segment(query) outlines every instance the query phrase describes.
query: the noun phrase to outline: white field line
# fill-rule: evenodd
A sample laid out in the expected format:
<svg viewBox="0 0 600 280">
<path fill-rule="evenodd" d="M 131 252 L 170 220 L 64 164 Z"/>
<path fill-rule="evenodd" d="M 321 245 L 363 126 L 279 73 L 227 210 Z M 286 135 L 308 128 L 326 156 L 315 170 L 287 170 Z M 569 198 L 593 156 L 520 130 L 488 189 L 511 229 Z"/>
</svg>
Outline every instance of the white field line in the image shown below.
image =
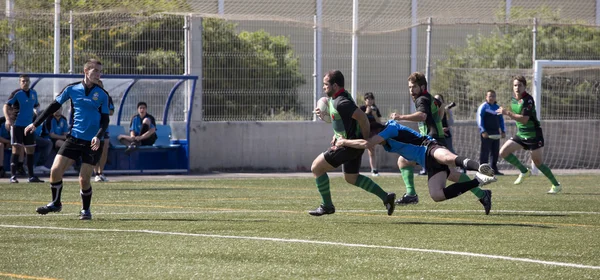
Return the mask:
<svg viewBox="0 0 600 280">
<path fill-rule="evenodd" d="M 286 212 L 293 213 L 298 211 L 286 210 L 249 210 L 241 209 L 239 210 L 227 209 L 221 210 L 207 210 L 185 211 L 164 211 L 126 212 L 94 212 L 94 215 L 142 215 L 146 214 L 150 215 L 171 214 L 210 214 L 243 213 L 284 213 Z M 505 213 L 528 214 L 553 215 L 599 215 L 600 212 L 586 211 L 544 211 L 522 210 L 494 210 L 493 213 Z M 397 214 L 406 212 L 417 213 L 480 213 L 482 210 L 414 210 L 398 209 Z M 345 212 L 350 213 L 386 212 L 388 210 L 371 210 L 349 209 L 347 210 L 336 210 L 336 212 L 341 213 Z M 33 213 L 31 214 L 0 214 L 0 217 L 35 217 L 41 215 Z M 77 215 L 80 213 L 52 213 L 51 216 L 68 216 Z"/>
<path fill-rule="evenodd" d="M 39 226 L 6 225 L 0 224 L 0 227 L 5 228 L 44 230 L 82 231 L 93 232 L 116 232 L 137 233 L 161 235 L 170 235 L 228 239 L 251 240 L 290 243 L 298 243 L 347 247 L 352 247 L 376 249 L 385 249 L 437 254 L 454 255 L 505 260 L 517 262 L 525 262 L 546 265 L 568 267 L 600 270 L 600 266 L 595 266 L 571 263 L 557 262 L 523 258 L 515 258 L 505 256 L 463 252 L 426 249 L 375 245 L 359 244 L 310 240 L 294 239 L 271 238 L 265 237 L 239 236 L 235 236 L 208 234 L 173 232 L 168 232 L 149 230 L 134 230 L 112 229 L 80 228 L 51 227 Z"/>
</svg>

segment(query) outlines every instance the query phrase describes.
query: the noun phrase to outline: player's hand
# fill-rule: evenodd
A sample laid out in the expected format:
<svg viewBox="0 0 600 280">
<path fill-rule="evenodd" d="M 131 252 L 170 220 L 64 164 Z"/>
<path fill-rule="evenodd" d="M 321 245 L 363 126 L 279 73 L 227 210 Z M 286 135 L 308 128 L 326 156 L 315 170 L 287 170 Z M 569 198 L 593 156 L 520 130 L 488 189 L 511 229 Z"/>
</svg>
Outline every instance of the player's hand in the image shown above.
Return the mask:
<svg viewBox="0 0 600 280">
<path fill-rule="evenodd" d="M 31 124 L 30 124 L 25 128 L 24 133 L 25 135 L 32 134 L 35 132 L 36 128 L 36 127 L 33 123 Z"/>
<path fill-rule="evenodd" d="M 395 113 L 390 114 L 390 119 L 397 120 L 401 120 L 401 115 L 397 113 L 393 112 Z"/>
<path fill-rule="evenodd" d="M 496 110 L 496 112 L 498 115 L 502 115 L 506 114 L 506 110 L 502 107 L 498 107 L 500 108 Z"/>
<path fill-rule="evenodd" d="M 501 133 L 501 138 L 505 138 L 506 137 L 506 133 L 504 132 Z"/>
<path fill-rule="evenodd" d="M 7 118 L 5 122 L 5 128 L 8 130 L 6 131 L 10 131 L 11 125 L 12 127 L 12 122 Z"/>
<path fill-rule="evenodd" d="M 98 137 L 93 137 L 91 141 L 91 149 L 94 151 L 98 150 L 100 146 L 100 141 Z"/>
<path fill-rule="evenodd" d="M 484 132 L 480 135 L 484 138 L 488 138 L 489 136 L 487 132 Z"/>
<path fill-rule="evenodd" d="M 346 139 L 341 138 L 337 140 L 335 144 L 336 147 L 343 147 L 346 142 Z"/>
<path fill-rule="evenodd" d="M 336 140 L 335 134 L 332 138 L 332 139 L 330 143 L 331 146 L 335 146 Z"/>
</svg>

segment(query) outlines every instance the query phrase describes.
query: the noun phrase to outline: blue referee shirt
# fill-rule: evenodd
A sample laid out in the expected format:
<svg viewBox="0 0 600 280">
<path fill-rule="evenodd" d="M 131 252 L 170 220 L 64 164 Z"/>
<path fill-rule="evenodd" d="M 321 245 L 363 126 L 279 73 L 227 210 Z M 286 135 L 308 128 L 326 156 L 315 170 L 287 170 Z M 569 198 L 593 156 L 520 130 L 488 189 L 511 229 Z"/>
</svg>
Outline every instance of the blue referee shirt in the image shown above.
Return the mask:
<svg viewBox="0 0 600 280">
<path fill-rule="evenodd" d="M 433 138 L 427 135 L 423 136 L 418 132 L 410 128 L 400 124 L 393 120 L 389 120 L 386 124 L 386 127 L 378 135 L 388 142 L 384 146 L 385 151 L 396 153 L 408 160 L 416 162 L 423 167 L 425 167 L 427 146 L 422 145 L 428 141 L 435 141 Z"/>
<path fill-rule="evenodd" d="M 34 108 L 39 107 L 37 92 L 32 89 L 26 91 L 19 89 L 11 93 L 8 100 L 5 104 L 11 105 L 13 109 L 18 110 L 18 115 L 17 113 L 16 119 L 13 125 L 18 126 L 25 127 L 32 123 L 32 121 L 34 118 Z"/>
<path fill-rule="evenodd" d="M 92 88 L 86 88 L 82 81 L 67 86 L 55 99 L 58 103 L 63 104 L 70 99 L 72 108 L 73 125 L 69 134 L 76 138 L 89 141 L 97 134 L 100 128 L 101 114 L 109 114 L 108 94 L 99 86 L 93 84 Z"/>
</svg>

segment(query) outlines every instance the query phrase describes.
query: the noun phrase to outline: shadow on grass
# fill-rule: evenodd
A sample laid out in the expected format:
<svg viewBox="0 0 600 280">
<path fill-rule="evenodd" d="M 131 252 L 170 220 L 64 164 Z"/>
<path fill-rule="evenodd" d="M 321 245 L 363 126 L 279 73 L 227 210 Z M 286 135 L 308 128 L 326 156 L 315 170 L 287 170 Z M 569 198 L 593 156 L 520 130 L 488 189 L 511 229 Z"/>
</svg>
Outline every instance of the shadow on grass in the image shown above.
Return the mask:
<svg viewBox="0 0 600 280">
<path fill-rule="evenodd" d="M 134 191 L 172 191 L 193 190 L 227 190 L 229 189 L 223 188 L 213 188 L 193 187 L 188 187 L 190 188 L 184 187 L 162 187 L 158 188 L 113 188 L 112 190 Z"/>
<path fill-rule="evenodd" d="M 167 218 L 124 218 L 120 219 L 117 219 L 117 221 L 129 222 L 130 221 L 157 221 L 180 222 L 251 222 L 258 223 L 273 222 L 273 221 L 262 219 L 251 220 L 251 219 L 245 220 L 247 219 L 227 219 L 223 220 L 215 219 L 197 219 L 189 218 L 185 219 L 181 218 L 175 218 L 171 219 Z"/>
<path fill-rule="evenodd" d="M 437 225 L 460 226 L 486 226 L 509 227 L 521 227 L 542 228 L 548 228 L 546 229 L 555 228 L 555 227 L 544 225 L 525 224 L 513 223 L 480 223 L 458 222 L 410 222 L 399 222 L 395 224 L 404 225 Z"/>
</svg>

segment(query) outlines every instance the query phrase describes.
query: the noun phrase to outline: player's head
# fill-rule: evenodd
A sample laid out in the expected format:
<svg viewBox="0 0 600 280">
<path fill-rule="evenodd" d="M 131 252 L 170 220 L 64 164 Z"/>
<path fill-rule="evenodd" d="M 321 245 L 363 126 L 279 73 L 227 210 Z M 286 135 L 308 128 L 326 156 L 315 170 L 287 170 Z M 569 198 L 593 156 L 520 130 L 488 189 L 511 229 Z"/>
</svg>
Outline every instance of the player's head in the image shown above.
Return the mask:
<svg viewBox="0 0 600 280">
<path fill-rule="evenodd" d="M 491 104 L 495 104 L 496 102 L 496 93 L 495 91 L 490 89 L 486 93 L 485 99 L 487 103 Z"/>
<path fill-rule="evenodd" d="M 329 97 L 333 96 L 333 95 L 341 89 L 344 88 L 344 77 L 342 73 L 338 70 L 331 70 L 324 76 L 323 81 L 323 89 L 325 94 Z"/>
<path fill-rule="evenodd" d="M 521 94 L 526 91 L 526 88 L 527 82 L 525 77 L 521 75 L 516 75 L 518 76 L 513 76 L 512 80 L 513 92 L 516 94 Z"/>
<path fill-rule="evenodd" d="M 29 90 L 30 84 L 30 78 L 27 74 L 23 74 L 19 76 L 19 81 L 20 87 L 21 89 L 26 91 Z"/>
<path fill-rule="evenodd" d="M 426 91 L 427 87 L 427 82 L 426 78 L 424 74 L 419 72 L 413 72 L 408 78 L 408 85 L 410 93 L 413 98 L 415 98 L 421 94 L 421 93 Z"/>
<path fill-rule="evenodd" d="M 147 112 L 147 104 L 144 102 L 138 102 L 137 107 L 138 114 L 142 116 L 145 116 Z"/>
<path fill-rule="evenodd" d="M 368 92 L 364 94 L 364 98 L 365 104 L 369 105 L 373 105 L 375 100 L 374 95 L 372 92 Z"/>
<path fill-rule="evenodd" d="M 88 59 L 84 65 L 84 69 L 85 79 L 86 79 L 91 82 L 97 84 L 100 79 L 101 73 L 102 75 L 102 65 L 100 61 L 95 59 Z"/>
</svg>

